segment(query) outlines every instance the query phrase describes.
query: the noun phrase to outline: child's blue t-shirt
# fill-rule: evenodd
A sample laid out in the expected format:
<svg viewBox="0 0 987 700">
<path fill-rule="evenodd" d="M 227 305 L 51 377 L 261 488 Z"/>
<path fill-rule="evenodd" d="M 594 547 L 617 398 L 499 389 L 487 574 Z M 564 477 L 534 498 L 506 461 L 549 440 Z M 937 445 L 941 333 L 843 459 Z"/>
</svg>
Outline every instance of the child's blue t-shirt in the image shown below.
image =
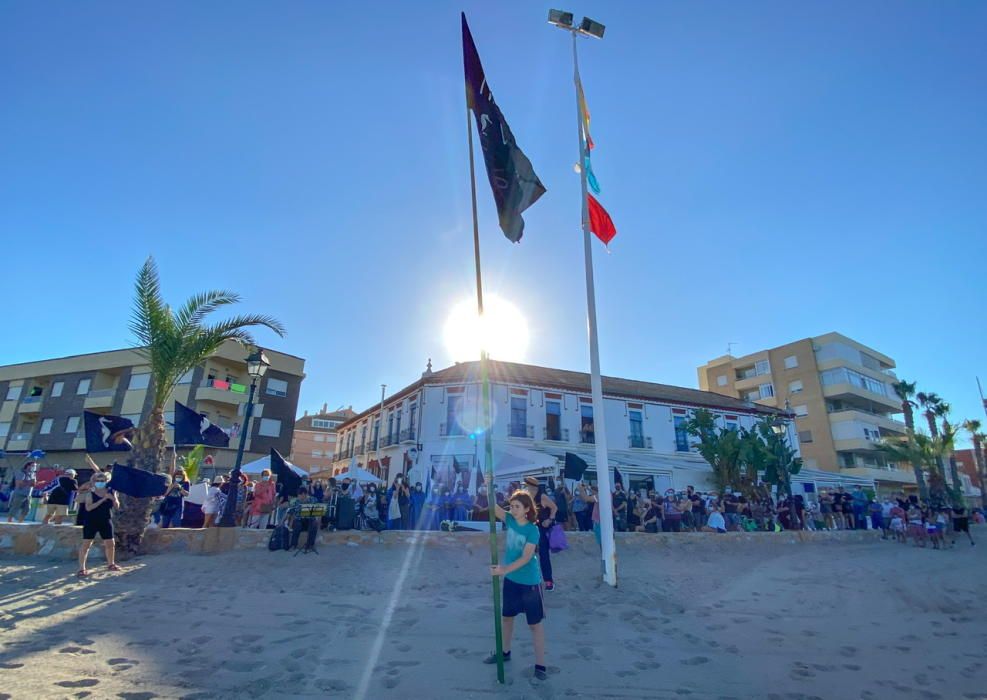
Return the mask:
<svg viewBox="0 0 987 700">
<path fill-rule="evenodd" d="M 509 565 L 522 557 L 524 549 L 527 544 L 532 544 L 537 547 L 539 543 L 539 534 L 538 527 L 531 522 L 521 526 L 509 512 L 505 518 L 505 524 L 507 528 L 505 559 L 504 566 Z M 537 552 L 524 566 L 507 574 L 505 578 L 522 585 L 538 585 L 542 581 Z"/>
</svg>

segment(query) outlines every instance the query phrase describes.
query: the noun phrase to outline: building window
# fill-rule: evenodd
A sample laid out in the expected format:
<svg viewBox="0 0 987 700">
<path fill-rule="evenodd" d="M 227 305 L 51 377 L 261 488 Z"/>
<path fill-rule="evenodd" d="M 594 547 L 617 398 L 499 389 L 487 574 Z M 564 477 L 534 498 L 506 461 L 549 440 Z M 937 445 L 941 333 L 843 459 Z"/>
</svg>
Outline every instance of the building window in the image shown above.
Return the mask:
<svg viewBox="0 0 987 700">
<path fill-rule="evenodd" d="M 728 382 L 727 376 L 725 375 L 719 375 L 717 378 L 717 385 L 721 387 L 727 386 Z"/>
<path fill-rule="evenodd" d="M 416 429 L 416 422 L 415 424 L 417 409 L 417 403 L 411 403 L 409 410 L 409 430 L 413 436 Z"/>
<path fill-rule="evenodd" d="M 628 412 L 630 425 L 630 446 L 636 448 L 644 448 L 643 423 L 642 411 L 638 410 L 632 410 Z"/>
<path fill-rule="evenodd" d="M 793 407 L 793 410 L 796 416 L 800 417 L 804 417 L 808 415 L 808 410 L 807 405 L 798 405 Z"/>
<path fill-rule="evenodd" d="M 546 401 L 546 422 L 545 431 L 547 440 L 552 440 L 557 441 L 561 440 L 561 403 L 558 401 Z"/>
<path fill-rule="evenodd" d="M 725 430 L 731 431 L 730 430 L 734 431 L 738 430 L 738 422 L 734 420 L 726 420 L 724 426 L 725 424 Z"/>
<path fill-rule="evenodd" d="M 53 418 L 46 418 L 42 420 L 42 421 L 39 433 L 45 435 L 50 434 L 53 426 Z"/>
<path fill-rule="evenodd" d="M 676 445 L 676 451 L 689 451 L 690 448 L 688 440 L 688 435 L 686 431 L 686 425 L 687 419 L 683 416 L 675 416 L 673 417 Z"/>
<path fill-rule="evenodd" d="M 62 395 L 64 387 L 64 381 L 57 381 L 53 383 L 51 393 L 52 398 L 59 397 Z"/>
<path fill-rule="evenodd" d="M 319 419 L 312 419 L 312 428 L 319 428 L 330 429 L 339 425 L 340 421 L 329 420 Z"/>
<path fill-rule="evenodd" d="M 269 395 L 283 397 L 287 397 L 288 381 L 268 377 L 265 392 Z"/>
<path fill-rule="evenodd" d="M 790 355 L 792 356 L 787 356 L 784 360 L 784 365 L 786 369 L 798 368 L 798 358 L 794 355 Z"/>
<path fill-rule="evenodd" d="M 463 401 L 463 395 L 449 394 L 447 397 L 446 435 L 460 435 L 465 434 L 459 422 L 459 418 Z"/>
<path fill-rule="evenodd" d="M 74 434 L 78 432 L 80 420 L 80 416 L 70 416 L 67 420 L 66 428 L 65 432 L 67 433 Z"/>
<path fill-rule="evenodd" d="M 510 424 L 510 437 L 527 437 L 527 409 L 528 401 L 526 397 L 521 397 L 513 396 L 510 400 L 511 411 Z"/>
<path fill-rule="evenodd" d="M 128 390 L 143 390 L 149 387 L 150 373 L 139 373 L 131 375 Z"/>
<path fill-rule="evenodd" d="M 6 438 L 9 435 L 11 424 L 10 422 L 0 422 L 0 439 Z"/>
<path fill-rule="evenodd" d="M 269 437 L 280 437 L 281 427 L 281 421 L 276 419 L 261 418 L 257 435 Z"/>
<path fill-rule="evenodd" d="M 802 380 L 795 380 L 789 383 L 788 388 L 790 394 L 794 394 L 799 393 L 803 391 L 803 384 Z"/>
<path fill-rule="evenodd" d="M 375 418 L 373 425 L 372 441 L 372 445 L 375 449 L 378 444 L 379 444 L 379 440 L 381 423 L 381 419 L 379 416 Z"/>
<path fill-rule="evenodd" d="M 762 399 L 769 398 L 774 396 L 774 389 L 773 384 L 769 383 L 759 385 L 759 397 Z"/>
<path fill-rule="evenodd" d="M 593 412 L 593 406 L 590 404 L 581 404 L 580 409 L 580 426 L 581 442 L 591 444 L 595 443 L 595 432 Z"/>
<path fill-rule="evenodd" d="M 321 434 L 314 434 L 313 438 L 315 442 L 324 442 L 326 436 Z"/>
<path fill-rule="evenodd" d="M 394 412 L 392 411 L 388 417 L 387 442 L 392 444 L 394 441 Z"/>
<path fill-rule="evenodd" d="M 189 370 L 184 374 L 180 377 L 177 383 L 180 384 L 187 384 L 191 383 L 194 370 Z"/>
<path fill-rule="evenodd" d="M 755 375 L 765 375 L 770 374 L 770 366 L 769 361 L 765 360 L 755 362 Z"/>
<path fill-rule="evenodd" d="M 798 435 L 800 443 L 809 443 L 813 442 L 812 432 L 808 430 L 799 431 Z"/>
<path fill-rule="evenodd" d="M 22 386 L 12 386 L 8 388 L 6 400 L 11 400 L 15 401 L 19 399 L 21 394 Z"/>
<path fill-rule="evenodd" d="M 89 392 L 91 384 L 91 379 L 87 378 L 80 380 L 77 389 L 77 395 L 87 395 Z"/>
</svg>

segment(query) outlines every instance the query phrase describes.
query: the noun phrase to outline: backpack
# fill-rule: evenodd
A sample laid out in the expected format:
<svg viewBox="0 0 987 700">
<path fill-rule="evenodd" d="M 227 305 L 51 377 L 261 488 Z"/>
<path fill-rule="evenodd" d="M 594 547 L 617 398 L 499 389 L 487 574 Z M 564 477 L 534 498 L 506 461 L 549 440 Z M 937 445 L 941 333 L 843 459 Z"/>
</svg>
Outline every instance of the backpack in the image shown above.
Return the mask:
<svg viewBox="0 0 987 700">
<path fill-rule="evenodd" d="M 270 551 L 276 551 L 282 549 L 288 549 L 290 545 L 291 532 L 286 526 L 282 524 L 273 529 L 269 540 L 268 547 Z"/>
</svg>

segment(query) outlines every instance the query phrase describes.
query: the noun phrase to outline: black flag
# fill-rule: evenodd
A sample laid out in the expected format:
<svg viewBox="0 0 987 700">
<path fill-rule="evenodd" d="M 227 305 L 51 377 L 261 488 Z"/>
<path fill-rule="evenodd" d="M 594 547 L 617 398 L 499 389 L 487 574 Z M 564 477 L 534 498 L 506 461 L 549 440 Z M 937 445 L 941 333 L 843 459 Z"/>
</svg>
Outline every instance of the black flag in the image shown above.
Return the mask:
<svg viewBox="0 0 987 700">
<path fill-rule="evenodd" d="M 500 225 L 506 237 L 513 242 L 518 242 L 523 235 L 524 223 L 521 214 L 544 194 L 546 190 L 535 173 L 529 160 L 517 145 L 516 141 L 487 84 L 480 60 L 464 14 L 462 13 L 462 33 L 467 99 L 467 105 L 474 113 L 489 181 L 497 207 Z"/>
<path fill-rule="evenodd" d="M 586 462 L 576 454 L 569 452 L 565 452 L 565 463 L 563 471 L 563 478 L 579 481 L 582 477 L 588 466 Z"/>
<path fill-rule="evenodd" d="M 617 467 L 615 465 L 614 470 L 614 483 L 624 486 L 623 479 L 622 475 Z"/>
<path fill-rule="evenodd" d="M 230 438 L 228 433 L 218 426 L 214 425 L 203 415 L 176 401 L 175 403 L 174 445 L 200 444 L 217 447 L 228 447 Z"/>
<path fill-rule="evenodd" d="M 154 473 L 126 465 L 114 464 L 112 466 L 112 473 L 110 484 L 115 491 L 138 498 L 147 498 L 165 495 L 169 482 L 167 475 Z"/>
<path fill-rule="evenodd" d="M 133 423 L 128 419 L 118 416 L 97 414 L 89 411 L 84 411 L 86 450 L 90 453 L 110 451 L 126 451 L 132 449 L 129 439 L 135 430 Z"/>
<path fill-rule="evenodd" d="M 297 496 L 302 482 L 302 478 L 290 468 L 284 459 L 276 449 L 271 448 L 270 455 L 271 470 L 276 477 L 279 485 L 279 493 L 284 497 L 292 497 Z"/>
</svg>

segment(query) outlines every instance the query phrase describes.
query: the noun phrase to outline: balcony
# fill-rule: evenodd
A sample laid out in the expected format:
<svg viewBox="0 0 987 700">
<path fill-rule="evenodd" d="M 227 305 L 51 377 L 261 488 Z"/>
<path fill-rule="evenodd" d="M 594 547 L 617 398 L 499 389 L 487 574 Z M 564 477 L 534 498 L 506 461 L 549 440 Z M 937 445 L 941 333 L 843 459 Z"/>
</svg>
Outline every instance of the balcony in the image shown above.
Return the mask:
<svg viewBox="0 0 987 700">
<path fill-rule="evenodd" d="M 416 434 L 414 428 L 408 428 L 400 431 L 400 442 L 410 442 L 414 443 L 416 440 Z"/>
<path fill-rule="evenodd" d="M 449 424 L 443 422 L 440 426 L 440 437 L 448 437 L 465 436 L 466 434 L 462 427 L 457 423 Z"/>
<path fill-rule="evenodd" d="M 857 438 L 839 439 L 834 439 L 834 448 L 839 452 L 874 451 L 878 450 L 878 445 L 877 441 L 867 438 L 861 436 Z"/>
<path fill-rule="evenodd" d="M 349 459 L 352 455 L 352 450 L 348 449 L 345 449 L 338 452 L 335 456 L 335 460 L 340 460 Z"/>
<path fill-rule="evenodd" d="M 41 396 L 32 396 L 23 398 L 18 408 L 17 413 L 20 414 L 36 414 L 40 413 L 43 403 Z"/>
<path fill-rule="evenodd" d="M 248 387 L 245 385 L 213 379 L 205 382 L 196 389 L 195 401 L 209 401 L 227 404 L 238 405 L 246 403 Z"/>
<path fill-rule="evenodd" d="M 641 435 L 630 435 L 628 438 L 628 446 L 632 449 L 653 449 L 651 437 L 645 437 Z"/>
<path fill-rule="evenodd" d="M 20 433 L 14 433 L 9 436 L 6 449 L 10 451 L 28 450 L 29 448 L 33 432 L 22 432 Z"/>
<path fill-rule="evenodd" d="M 99 408 L 108 409 L 112 408 L 113 403 L 117 389 L 105 389 L 92 391 L 87 395 L 84 401 L 84 409 L 95 409 Z"/>
<path fill-rule="evenodd" d="M 361 456 L 365 454 L 366 449 L 364 445 L 358 445 L 360 446 L 356 446 L 354 450 L 354 454 L 358 456 Z"/>
<path fill-rule="evenodd" d="M 512 438 L 531 439 L 535 438 L 534 437 L 533 425 L 510 424 L 508 427 L 508 437 Z"/>
<path fill-rule="evenodd" d="M 595 444 L 595 431 L 591 430 L 580 430 L 580 443 L 585 444 Z"/>
<path fill-rule="evenodd" d="M 834 423 L 854 420 L 872 424 L 880 428 L 882 435 L 886 432 L 892 437 L 904 436 L 907 428 L 903 422 L 891 419 L 885 415 L 873 413 L 857 408 L 843 408 L 829 411 L 830 421 Z"/>
<path fill-rule="evenodd" d="M 569 429 L 560 429 L 551 431 L 546 426 L 543 430 L 543 439 L 547 441 L 565 442 L 569 442 Z"/>
<path fill-rule="evenodd" d="M 897 398 L 874 392 L 846 381 L 832 384 L 823 384 L 822 389 L 823 397 L 830 399 L 863 399 L 874 403 L 891 410 L 900 410 L 901 404 Z"/>
</svg>

